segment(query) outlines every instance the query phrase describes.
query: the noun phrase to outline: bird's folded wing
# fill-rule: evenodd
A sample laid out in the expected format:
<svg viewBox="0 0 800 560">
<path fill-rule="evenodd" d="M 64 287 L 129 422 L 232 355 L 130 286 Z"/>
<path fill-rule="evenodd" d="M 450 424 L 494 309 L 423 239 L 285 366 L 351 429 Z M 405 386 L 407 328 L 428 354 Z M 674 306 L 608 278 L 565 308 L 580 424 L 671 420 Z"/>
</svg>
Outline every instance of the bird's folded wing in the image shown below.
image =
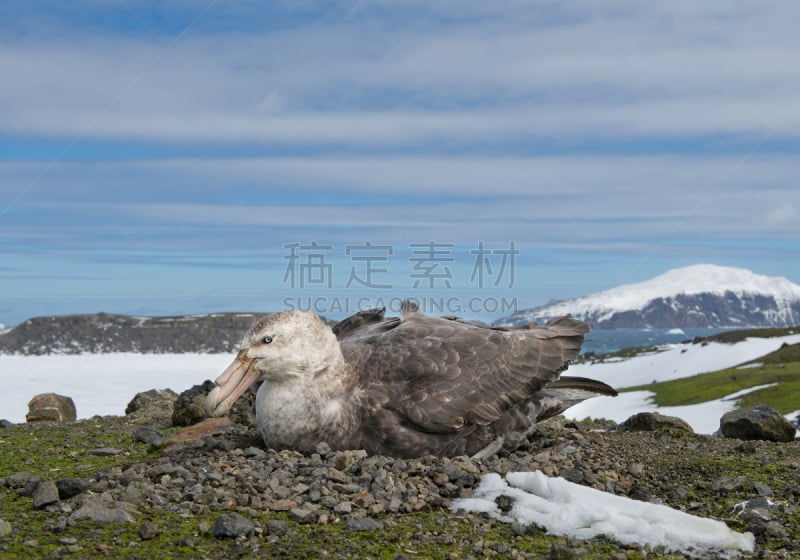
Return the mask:
<svg viewBox="0 0 800 560">
<path fill-rule="evenodd" d="M 587 328 L 583 323 L 571 319 L 561 320 L 540 328 L 502 330 L 420 315 L 407 320 L 381 337 L 380 342 L 374 345 L 364 366 L 369 376 L 367 391 L 374 407 L 391 408 L 422 430 L 437 433 L 455 432 L 470 424 L 486 425 L 497 420 L 510 408 L 528 399 L 547 384 L 555 380 L 579 351 Z"/>
</svg>

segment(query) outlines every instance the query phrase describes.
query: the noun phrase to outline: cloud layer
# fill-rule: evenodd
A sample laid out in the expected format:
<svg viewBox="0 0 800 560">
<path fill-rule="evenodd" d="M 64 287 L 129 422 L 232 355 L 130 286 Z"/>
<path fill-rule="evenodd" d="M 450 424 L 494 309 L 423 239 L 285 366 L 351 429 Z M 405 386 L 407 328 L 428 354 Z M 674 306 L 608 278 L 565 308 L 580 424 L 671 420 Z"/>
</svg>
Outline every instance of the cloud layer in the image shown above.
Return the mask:
<svg viewBox="0 0 800 560">
<path fill-rule="evenodd" d="M 115 5 L 86 0 L 64 7 L 59 3 L 19 5 L 0 27 L 0 111 L 0 252 L 13 268 L 0 273 L 18 284 L 52 254 L 92 271 L 110 256 L 181 274 L 188 255 L 205 263 L 226 262 L 224 255 L 280 254 L 284 243 L 317 239 L 341 245 L 365 240 L 403 244 L 430 240 L 471 246 L 478 240 L 519 243 L 527 267 L 548 270 L 554 286 L 570 284 L 577 269 L 590 271 L 575 289 L 588 291 L 660 273 L 670 266 L 700 261 L 732 264 L 800 281 L 795 222 L 800 204 L 796 160 L 800 139 L 800 80 L 793 66 L 798 43 L 794 26 L 800 6 L 780 1 L 767 10 L 719 1 L 658 4 L 518 2 L 342 2 L 322 8 L 305 3 L 177 2 L 161 5 L 131 0 Z M 221 286 L 186 278 L 203 293 Z M 98 277 L 123 275 L 120 268 L 107 264 Z M 526 285 L 542 282 L 533 272 Z"/>
</svg>

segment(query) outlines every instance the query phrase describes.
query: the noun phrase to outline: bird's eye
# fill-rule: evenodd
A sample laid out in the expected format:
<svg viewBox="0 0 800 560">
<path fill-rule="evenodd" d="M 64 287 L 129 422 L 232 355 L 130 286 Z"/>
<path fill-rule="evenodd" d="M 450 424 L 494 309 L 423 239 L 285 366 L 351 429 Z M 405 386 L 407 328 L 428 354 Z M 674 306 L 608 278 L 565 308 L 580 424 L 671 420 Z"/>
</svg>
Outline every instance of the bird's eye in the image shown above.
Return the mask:
<svg viewBox="0 0 800 560">
<path fill-rule="evenodd" d="M 268 344 L 272 343 L 273 339 L 273 336 L 268 335 L 263 338 L 262 341 L 264 344 Z"/>
</svg>

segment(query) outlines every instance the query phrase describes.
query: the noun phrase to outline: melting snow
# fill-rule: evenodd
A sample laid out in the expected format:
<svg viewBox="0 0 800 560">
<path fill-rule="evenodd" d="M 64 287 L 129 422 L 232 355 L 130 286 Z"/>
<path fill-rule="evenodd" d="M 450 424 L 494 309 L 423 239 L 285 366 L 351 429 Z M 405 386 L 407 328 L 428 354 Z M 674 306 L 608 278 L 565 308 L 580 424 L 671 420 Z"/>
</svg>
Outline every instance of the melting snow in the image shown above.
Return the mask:
<svg viewBox="0 0 800 560">
<path fill-rule="evenodd" d="M 450 509 L 484 512 L 504 521 L 517 521 L 523 524 L 535 523 L 546 528 L 549 532 L 581 539 L 586 539 L 601 535 L 607 535 L 622 543 L 644 545 L 663 546 L 670 550 L 687 552 L 698 551 L 750 552 L 754 550 L 754 536 L 750 533 L 738 533 L 731 530 L 722 522 L 695 516 L 661 505 L 638 501 L 568 482 L 562 478 L 549 478 L 540 471 L 508 473 L 505 478 L 493 473 L 485 475 L 473 497 L 454 501 Z M 513 498 L 513 508 L 506 513 L 501 511 L 495 501 L 501 494 Z"/>
<path fill-rule="evenodd" d="M 665 346 L 662 351 L 649 353 L 626 359 L 602 363 L 585 363 L 570 365 L 568 374 L 601 380 L 617 388 L 621 388 L 645 384 L 655 381 L 665 381 L 733 367 L 759 358 L 780 348 L 783 343 L 790 344 L 800 343 L 800 334 L 783 337 L 769 338 L 750 338 L 736 344 L 710 343 L 705 345 L 689 343 Z"/>
<path fill-rule="evenodd" d="M 706 345 L 683 344 L 668 346 L 662 352 L 640 355 L 633 358 L 602 363 L 583 363 L 570 366 L 568 374 L 601 380 L 619 389 L 648 383 L 654 381 L 666 381 L 727 368 L 758 358 L 776 350 L 784 343 L 791 344 L 800 343 L 800 334 L 777 338 L 751 338 L 735 344 L 710 343 Z M 647 391 L 638 391 L 623 393 L 616 397 L 599 397 L 587 400 L 565 411 L 564 415 L 569 418 L 579 420 L 586 418 L 603 418 L 620 422 L 639 412 L 654 411 L 681 418 L 688 422 L 696 433 L 711 434 L 719 430 L 719 420 L 723 414 L 735 408 L 735 400 L 745 394 L 764 387 L 759 385 L 718 399 L 694 405 L 659 407 L 652 402 L 653 392 Z"/>
</svg>

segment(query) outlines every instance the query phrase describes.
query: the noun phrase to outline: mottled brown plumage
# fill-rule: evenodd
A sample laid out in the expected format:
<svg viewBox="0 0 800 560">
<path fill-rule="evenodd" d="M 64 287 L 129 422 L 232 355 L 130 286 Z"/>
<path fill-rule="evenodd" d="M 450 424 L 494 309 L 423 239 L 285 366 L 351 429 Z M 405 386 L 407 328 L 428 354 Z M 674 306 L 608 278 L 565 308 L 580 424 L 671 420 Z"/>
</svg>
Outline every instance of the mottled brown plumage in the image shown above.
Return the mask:
<svg viewBox="0 0 800 560">
<path fill-rule="evenodd" d="M 263 380 L 256 402 L 257 422 L 268 445 L 311 451 L 323 440 L 335 449 L 362 448 L 372 453 L 409 457 L 431 454 L 454 456 L 463 454 L 483 456 L 516 448 L 528 435 L 537 421 L 550 417 L 591 396 L 617 394 L 612 388 L 600 382 L 580 378 L 558 377 L 579 353 L 588 325 L 568 317 L 553 320 L 543 327 L 500 328 L 450 317 L 430 317 L 418 312 L 414 304 L 405 304 L 400 317 L 385 317 L 382 308 L 359 313 L 330 328 L 312 314 L 285 312 L 271 315 L 258 322 L 245 337 L 238 360 L 217 380 L 219 387 L 209 398 L 209 411 L 222 414 L 251 382 Z"/>
</svg>

